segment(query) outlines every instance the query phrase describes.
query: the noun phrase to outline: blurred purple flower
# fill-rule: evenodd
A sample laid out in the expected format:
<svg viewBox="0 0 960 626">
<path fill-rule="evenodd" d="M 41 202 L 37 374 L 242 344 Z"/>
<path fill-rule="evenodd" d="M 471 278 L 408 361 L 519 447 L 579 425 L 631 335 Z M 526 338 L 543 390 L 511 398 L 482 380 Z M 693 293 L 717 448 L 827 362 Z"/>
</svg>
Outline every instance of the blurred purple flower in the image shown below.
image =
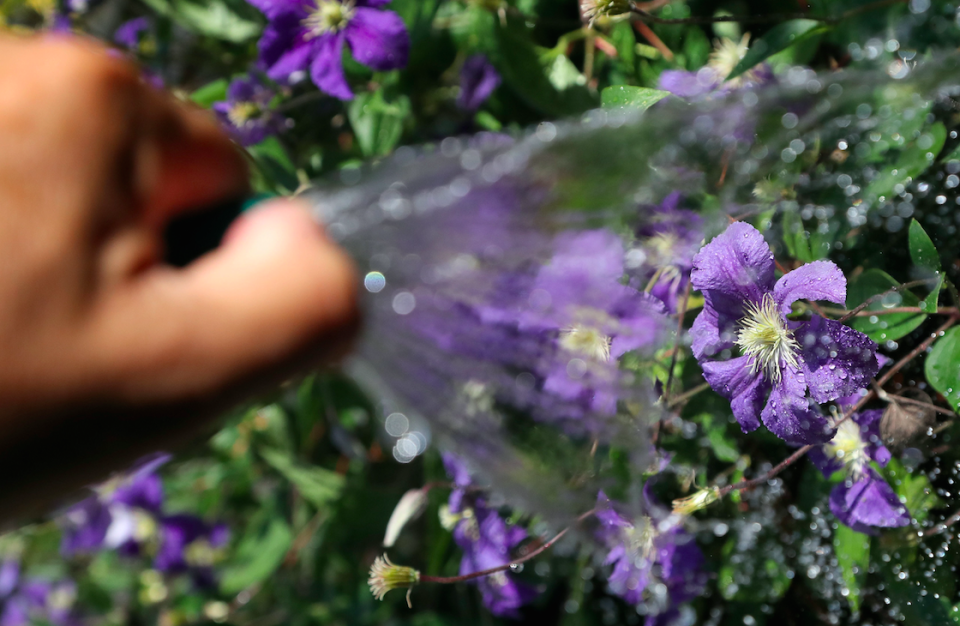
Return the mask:
<svg viewBox="0 0 960 626">
<path fill-rule="evenodd" d="M 268 75 L 275 80 L 286 80 L 294 73 L 308 71 L 315 85 L 322 91 L 343 100 L 352 99 L 353 94 L 347 82 L 342 63 L 342 52 L 344 44 L 348 45 L 356 60 L 376 71 L 395 70 L 406 65 L 409 49 L 409 37 L 402 19 L 394 12 L 378 10 L 390 0 L 247 0 L 265 14 L 269 22 L 259 43 L 261 61 L 267 68 Z"/>
<path fill-rule="evenodd" d="M 679 605 L 696 597 L 705 589 L 707 575 L 703 569 L 704 557 L 694 539 L 682 526 L 682 517 L 673 514 L 658 503 L 649 489 L 652 479 L 648 479 L 644 489 L 646 515 L 633 522 L 620 515 L 602 490 L 598 495 L 595 517 L 600 523 L 598 538 L 609 550 L 604 564 L 615 566 L 608 580 L 611 592 L 633 605 L 642 604 L 646 590 L 654 588 L 651 583 L 661 583 L 666 593 L 651 597 L 648 593 L 647 626 L 668 623 Z"/>
<path fill-rule="evenodd" d="M 836 430 L 811 403 L 822 403 L 846 396 L 866 387 L 877 371 L 876 344 L 865 335 L 839 323 L 813 315 L 809 321 L 795 322 L 787 319 L 792 304 L 799 299 L 824 300 L 844 305 L 847 281 L 837 266 L 828 260 L 809 263 L 774 281 L 774 256 L 760 233 L 748 224 L 737 221 L 695 255 L 691 278 L 694 288 L 702 292 L 706 303 L 691 328 L 693 353 L 702 366 L 704 377 L 714 390 L 731 400 L 733 412 L 745 433 L 758 428 L 761 419 L 768 429 L 786 442 L 797 445 L 825 443 L 832 438 Z M 742 356 L 721 360 L 735 348 L 739 348 Z"/>
<path fill-rule="evenodd" d="M 598 413 L 611 415 L 616 412 L 618 371 L 617 360 L 629 351 L 655 346 L 663 327 L 663 305 L 654 298 L 620 282 L 624 274 L 624 249 L 620 237 L 607 229 L 564 233 L 555 238 L 553 257 L 538 271 L 527 292 L 527 301 L 517 317 L 521 332 L 545 333 L 553 337 L 557 357 L 542 362 L 538 371 L 544 378 L 543 389 L 565 400 L 582 402 Z"/>
<path fill-rule="evenodd" d="M 501 83 L 501 76 L 484 55 L 473 55 L 466 59 L 460 72 L 460 93 L 456 104 L 465 111 L 476 111 Z"/>
<path fill-rule="evenodd" d="M 223 551 L 229 539 L 229 531 L 225 524 L 210 524 L 195 516 L 186 514 L 163 516 L 160 522 L 160 542 L 154 565 L 158 571 L 168 573 L 188 573 L 198 586 L 206 588 L 214 586 L 215 581 L 213 566 L 223 558 Z"/>
<path fill-rule="evenodd" d="M 637 250 L 642 253 L 643 263 L 636 269 L 637 287 L 662 301 L 668 313 L 677 312 L 677 301 L 687 288 L 693 263 L 693 258 L 699 249 L 704 237 L 702 218 L 695 212 L 678 208 L 682 196 L 681 192 L 672 192 L 658 205 L 641 207 L 641 219 L 643 223 L 637 232 Z"/>
<path fill-rule="evenodd" d="M 876 534 L 876 527 L 901 527 L 910 524 L 910 516 L 891 487 L 870 465 L 871 460 L 884 468 L 892 456 L 881 442 L 879 424 L 884 411 L 877 409 L 852 414 L 851 418 L 839 424 L 836 435 L 829 443 L 811 450 L 807 455 L 827 479 L 837 471 L 845 471 L 844 481 L 835 486 L 830 495 L 830 509 L 841 522 L 855 530 L 868 534 Z M 856 398 L 847 398 L 838 402 L 842 408 L 848 409 L 856 402 Z"/>
<path fill-rule="evenodd" d="M 126 552 L 137 553 L 141 543 L 150 538 L 155 531 L 154 517 L 158 514 L 163 502 L 162 481 L 154 472 L 170 459 L 170 455 L 158 453 L 140 460 L 129 473 L 111 479 L 97 488 L 95 494 L 78 503 L 66 511 L 62 519 L 63 529 L 61 552 L 66 556 L 94 551 L 104 548 L 118 548 Z"/>
<path fill-rule="evenodd" d="M 665 70 L 659 76 L 658 87 L 681 98 L 700 99 L 714 94 L 721 95 L 734 91 L 762 86 L 775 82 L 775 77 L 768 63 L 760 63 L 734 79 L 726 80 L 728 76 L 748 51 L 749 33 L 737 42 L 725 38 L 718 41 L 714 50 L 711 54 L 707 65 L 695 72 L 680 70 Z"/>
<path fill-rule="evenodd" d="M 461 459 L 450 453 L 443 453 L 444 466 L 456 485 L 448 501 L 448 510 L 443 513 L 447 526 L 452 525 L 453 538 L 463 551 L 459 574 L 464 575 L 504 565 L 511 561 L 511 551 L 528 536 L 522 527 L 507 524 L 496 511 L 486 506 L 482 497 L 468 491 L 471 484 L 468 469 Z M 504 571 L 476 579 L 484 604 L 496 616 L 517 616 L 517 609 L 535 598 L 537 594 L 533 588 Z"/>
<path fill-rule="evenodd" d="M 114 41 L 119 44 L 133 51 L 139 50 L 142 34 L 150 32 L 153 26 L 152 20 L 145 16 L 132 19 L 120 25 L 114 33 Z"/>
<path fill-rule="evenodd" d="M 227 100 L 213 103 L 212 108 L 222 123 L 241 145 L 248 146 L 260 143 L 268 136 L 277 134 L 283 130 L 287 121 L 285 117 L 270 108 L 276 93 L 254 76 L 243 76 L 232 81 L 227 92 Z"/>
<path fill-rule="evenodd" d="M 54 626 L 79 626 L 82 622 L 74 607 L 77 593 L 75 583 L 69 580 L 51 581 L 40 579 L 26 579 L 21 577 L 19 560 L 12 558 L 7 558 L 0 565 L 0 602 L 2 606 L 0 613 L 0 626 L 24 626 L 37 623 L 45 623 Z"/>
</svg>

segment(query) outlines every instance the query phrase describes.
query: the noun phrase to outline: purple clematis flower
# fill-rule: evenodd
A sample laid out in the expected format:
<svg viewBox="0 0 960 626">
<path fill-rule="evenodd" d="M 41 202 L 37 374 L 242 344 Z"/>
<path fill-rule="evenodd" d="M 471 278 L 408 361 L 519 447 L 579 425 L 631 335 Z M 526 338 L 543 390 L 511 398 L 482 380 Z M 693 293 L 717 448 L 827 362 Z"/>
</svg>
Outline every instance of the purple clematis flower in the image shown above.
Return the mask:
<svg viewBox="0 0 960 626">
<path fill-rule="evenodd" d="M 600 523 L 598 538 L 610 549 L 604 563 L 615 567 L 608 579 L 611 592 L 631 604 L 638 605 L 647 600 L 647 625 L 668 624 L 677 614 L 677 606 L 698 596 L 706 586 L 706 574 L 703 569 L 704 557 L 692 536 L 683 529 L 681 517 L 673 514 L 658 503 L 649 489 L 651 478 L 644 487 L 645 508 L 648 514 L 633 523 L 616 511 L 614 505 L 601 490 L 598 496 L 595 516 Z M 656 581 L 667 594 L 652 595 L 648 592 Z"/>
<path fill-rule="evenodd" d="M 910 524 L 910 515 L 888 483 L 870 465 L 871 461 L 883 467 L 890 461 L 891 454 L 881 442 L 879 426 L 883 411 L 878 409 L 852 414 L 851 418 L 839 424 L 836 435 L 829 443 L 810 450 L 808 457 L 827 479 L 837 471 L 845 471 L 844 481 L 834 487 L 830 497 L 830 509 L 841 522 L 853 529 L 868 534 L 876 534 L 876 528 L 902 527 Z M 856 401 L 856 396 L 838 401 L 842 409 L 849 409 Z"/>
<path fill-rule="evenodd" d="M 97 488 L 95 494 L 68 509 L 63 518 L 64 525 L 61 552 L 67 556 L 95 551 L 104 548 L 115 548 L 128 553 L 138 554 L 140 544 L 154 536 L 156 531 L 155 516 L 159 513 L 163 500 L 162 482 L 155 471 L 170 459 L 170 455 L 158 453 L 140 460 L 129 473 L 111 479 Z"/>
<path fill-rule="evenodd" d="M 268 136 L 277 134 L 285 128 L 287 121 L 285 117 L 270 108 L 276 93 L 253 76 L 244 76 L 231 82 L 227 92 L 227 100 L 214 103 L 212 107 L 221 122 L 241 145 L 248 146 L 260 143 Z"/>
<path fill-rule="evenodd" d="M 151 31 L 153 26 L 152 20 L 146 16 L 132 19 L 120 25 L 114 33 L 114 41 L 127 48 L 135 51 L 140 48 L 141 40 L 142 35 Z"/>
<path fill-rule="evenodd" d="M 342 53 L 344 45 L 348 45 L 356 60 L 376 71 L 395 70 L 406 65 L 409 49 L 409 37 L 402 19 L 394 12 L 379 10 L 390 0 L 247 0 L 265 14 L 269 22 L 259 43 L 261 61 L 267 68 L 268 75 L 275 80 L 287 80 L 295 73 L 308 71 L 315 85 L 322 91 L 343 100 L 352 99 L 353 94 L 347 82 L 342 65 Z"/>
<path fill-rule="evenodd" d="M 568 401 L 577 400 L 587 404 L 597 413 L 612 414 L 616 411 L 616 363 L 626 352 L 654 346 L 663 329 L 663 307 L 659 301 L 619 282 L 624 273 L 624 249 L 620 237 L 607 229 L 560 234 L 555 240 L 554 256 L 541 268 L 530 286 L 528 304 L 519 314 L 519 324 L 522 331 L 549 332 L 556 338 L 557 356 L 541 364 L 544 390 Z"/>
<path fill-rule="evenodd" d="M 215 580 L 213 566 L 224 558 L 223 552 L 229 540 L 229 531 L 225 524 L 209 524 L 198 517 L 186 514 L 164 516 L 160 523 L 160 545 L 153 565 L 159 572 L 178 573 L 189 573 L 198 587 L 208 588 L 214 586 Z"/>
<path fill-rule="evenodd" d="M 456 104 L 465 111 L 476 111 L 501 83 L 501 76 L 484 55 L 473 55 L 466 59 L 461 70 L 460 79 L 460 93 Z"/>
<path fill-rule="evenodd" d="M 694 258 L 704 238 L 702 218 L 696 212 L 678 208 L 682 196 L 680 192 L 672 192 L 659 205 L 642 207 L 644 224 L 637 230 L 637 248 L 643 261 L 635 273 L 637 287 L 649 293 L 663 302 L 668 312 L 675 314 L 679 297 L 683 294 L 688 284 Z"/>
<path fill-rule="evenodd" d="M 824 300 L 844 305 L 847 281 L 837 266 L 827 260 L 809 263 L 774 281 L 774 256 L 760 233 L 747 223 L 735 222 L 696 255 L 691 277 L 693 287 L 702 292 L 706 302 L 691 330 L 693 353 L 701 365 L 705 378 L 714 390 L 730 400 L 733 412 L 745 433 L 758 428 L 762 419 L 768 429 L 786 442 L 797 445 L 827 443 L 837 430 L 811 404 L 831 401 L 849 395 L 867 386 L 877 371 L 876 344 L 865 335 L 839 323 L 813 315 L 809 321 L 795 322 L 787 319 L 792 304 L 799 299 Z M 741 356 L 726 358 L 737 347 Z"/>
<path fill-rule="evenodd" d="M 454 539 L 463 551 L 459 574 L 464 575 L 504 565 L 511 561 L 511 551 L 528 536 L 522 527 L 507 524 L 494 509 L 488 508 L 482 498 L 466 491 L 471 485 L 470 476 L 465 464 L 453 454 L 445 453 L 443 457 L 444 465 L 455 484 L 446 509 L 441 513 L 445 526 L 452 527 Z M 496 616 L 517 616 L 517 609 L 535 598 L 537 593 L 531 586 L 519 581 L 506 572 L 499 572 L 476 580 L 485 606 Z"/>
<path fill-rule="evenodd" d="M 7 558 L 0 565 L 0 602 L 2 606 L 0 613 L 0 626 L 26 626 L 37 623 L 46 623 L 55 626 L 78 626 L 83 623 L 74 607 L 77 595 L 76 584 L 69 580 L 53 581 L 36 578 L 25 578 L 21 576 L 20 564 L 17 558 Z"/>
</svg>

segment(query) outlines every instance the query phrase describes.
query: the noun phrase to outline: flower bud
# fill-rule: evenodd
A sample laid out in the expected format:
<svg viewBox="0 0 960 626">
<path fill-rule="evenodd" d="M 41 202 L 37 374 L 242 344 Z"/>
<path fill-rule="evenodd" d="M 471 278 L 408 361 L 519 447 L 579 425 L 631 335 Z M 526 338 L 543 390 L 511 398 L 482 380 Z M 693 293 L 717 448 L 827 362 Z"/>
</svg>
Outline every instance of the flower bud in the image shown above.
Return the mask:
<svg viewBox="0 0 960 626">
<path fill-rule="evenodd" d="M 377 600 L 383 600 L 386 593 L 394 589 L 401 588 L 410 589 L 420 581 L 420 572 L 410 567 L 394 565 L 385 554 L 376 559 L 371 567 L 369 575 L 368 582 L 371 592 Z M 410 591 L 407 595 L 407 604 L 412 607 L 410 601 Z"/>
<path fill-rule="evenodd" d="M 412 489 L 405 493 L 395 508 L 388 522 L 383 542 L 385 548 L 392 547 L 405 525 L 420 515 L 427 504 L 427 491 L 420 489 Z"/>
<path fill-rule="evenodd" d="M 682 515 L 687 515 L 704 508 L 719 499 L 719 489 L 715 487 L 701 489 L 691 496 L 684 498 L 673 500 L 673 512 Z"/>
</svg>

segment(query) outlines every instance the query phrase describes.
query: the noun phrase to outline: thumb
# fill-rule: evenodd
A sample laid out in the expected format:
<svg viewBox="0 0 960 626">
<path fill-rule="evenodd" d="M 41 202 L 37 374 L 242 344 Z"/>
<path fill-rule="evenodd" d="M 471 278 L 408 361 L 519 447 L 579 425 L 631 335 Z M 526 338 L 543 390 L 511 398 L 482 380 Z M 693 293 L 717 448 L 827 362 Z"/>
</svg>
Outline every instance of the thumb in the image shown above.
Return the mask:
<svg viewBox="0 0 960 626">
<path fill-rule="evenodd" d="M 113 380 L 129 380 L 127 388 L 119 391 L 134 401 L 169 401 L 214 395 L 251 393 L 264 384 L 275 383 L 303 368 L 315 366 L 342 354 L 348 347 L 358 326 L 357 277 L 351 260 L 325 234 L 299 201 L 274 200 L 244 215 L 230 228 L 221 246 L 180 271 L 164 267 L 141 275 L 122 298 L 120 321 L 114 320 L 113 329 L 118 332 L 117 352 L 124 356 L 114 365 L 122 369 Z"/>
</svg>

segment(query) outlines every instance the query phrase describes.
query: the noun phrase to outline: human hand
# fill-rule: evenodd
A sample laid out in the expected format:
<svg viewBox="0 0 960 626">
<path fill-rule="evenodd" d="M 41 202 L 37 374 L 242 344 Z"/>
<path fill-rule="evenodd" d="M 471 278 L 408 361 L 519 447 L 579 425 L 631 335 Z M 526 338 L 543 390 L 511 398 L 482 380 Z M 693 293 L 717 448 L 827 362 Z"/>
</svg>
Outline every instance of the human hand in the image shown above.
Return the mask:
<svg viewBox="0 0 960 626">
<path fill-rule="evenodd" d="M 230 229 L 221 247 L 180 270 L 161 264 L 164 225 L 179 213 L 243 195 L 247 190 L 246 161 L 207 113 L 181 103 L 141 82 L 132 66 L 93 44 L 73 38 L 0 38 L 0 244 L 6 259 L 0 268 L 0 494 L 0 508 L 5 518 L 39 509 L 53 497 L 92 482 L 146 452 L 177 444 L 206 427 L 211 418 L 236 402 L 303 369 L 326 361 L 347 349 L 357 323 L 355 276 L 351 262 L 295 202 L 275 202 L 245 215 Z"/>
</svg>

